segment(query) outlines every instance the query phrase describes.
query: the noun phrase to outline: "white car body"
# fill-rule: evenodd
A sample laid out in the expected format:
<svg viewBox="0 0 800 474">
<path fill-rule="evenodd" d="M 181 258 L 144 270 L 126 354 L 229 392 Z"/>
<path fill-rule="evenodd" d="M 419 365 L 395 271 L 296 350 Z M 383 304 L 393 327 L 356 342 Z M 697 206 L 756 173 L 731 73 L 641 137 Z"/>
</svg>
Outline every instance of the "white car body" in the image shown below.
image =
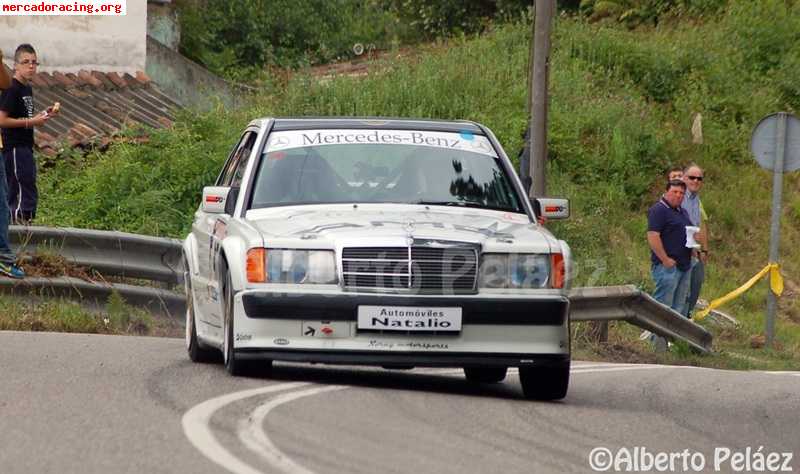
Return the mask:
<svg viewBox="0 0 800 474">
<path fill-rule="evenodd" d="M 568 282 L 571 260 L 569 246 L 538 224 L 535 211 L 502 148 L 488 129 L 472 122 L 354 119 L 262 119 L 251 122 L 224 166 L 215 186 L 206 187 L 190 233 L 185 240 L 187 298 L 187 345 L 193 361 L 208 355 L 208 351 L 222 350 L 226 366 L 235 375 L 253 364 L 268 366 L 273 360 L 408 367 L 415 366 L 464 367 L 468 378 L 481 382 L 501 381 L 508 367 L 519 367 L 524 391 L 529 398 L 562 398 L 566 393 L 570 359 Z M 512 210 L 461 206 L 461 201 L 445 204 L 408 202 L 276 202 L 256 208 L 257 193 L 271 193 L 296 175 L 290 173 L 269 185 L 255 183 L 270 172 L 258 167 L 296 166 L 295 150 L 345 150 L 321 147 L 358 143 L 358 150 L 402 150 L 412 145 L 423 152 L 464 154 L 474 161 L 451 161 L 458 174 L 478 173 L 468 163 L 490 166 L 520 206 Z M 393 180 L 338 180 L 338 187 L 379 195 L 400 192 L 404 175 Z M 566 200 L 541 199 L 541 215 L 560 219 L 569 215 Z M 492 257 L 492 285 L 515 284 L 520 287 L 484 287 L 483 266 Z M 327 283 L 273 282 L 274 274 L 282 278 L 327 279 Z M 543 261 L 549 265 L 544 281 L 534 280 Z M 417 177 L 422 184 L 429 173 L 423 160 Z M 522 282 L 513 283 L 512 269 L 526 272 Z M 266 249 L 262 261 L 252 256 L 252 249 Z M 424 192 L 437 193 L 455 189 L 452 185 Z M 556 255 L 564 266 L 553 270 Z M 313 177 L 304 160 L 301 170 Z M 321 186 L 337 187 L 324 179 Z M 329 263 L 332 254 L 336 273 Z"/>
</svg>

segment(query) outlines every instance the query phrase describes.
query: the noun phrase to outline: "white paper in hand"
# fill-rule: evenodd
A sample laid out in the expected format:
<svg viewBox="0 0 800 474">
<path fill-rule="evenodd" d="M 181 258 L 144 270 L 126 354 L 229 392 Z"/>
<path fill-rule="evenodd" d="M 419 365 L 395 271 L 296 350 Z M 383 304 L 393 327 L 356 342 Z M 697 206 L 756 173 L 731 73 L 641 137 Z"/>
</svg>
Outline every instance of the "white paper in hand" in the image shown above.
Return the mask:
<svg viewBox="0 0 800 474">
<path fill-rule="evenodd" d="M 686 247 L 691 248 L 700 248 L 701 246 L 695 239 L 696 232 L 699 232 L 700 228 L 696 226 L 686 226 Z"/>
</svg>

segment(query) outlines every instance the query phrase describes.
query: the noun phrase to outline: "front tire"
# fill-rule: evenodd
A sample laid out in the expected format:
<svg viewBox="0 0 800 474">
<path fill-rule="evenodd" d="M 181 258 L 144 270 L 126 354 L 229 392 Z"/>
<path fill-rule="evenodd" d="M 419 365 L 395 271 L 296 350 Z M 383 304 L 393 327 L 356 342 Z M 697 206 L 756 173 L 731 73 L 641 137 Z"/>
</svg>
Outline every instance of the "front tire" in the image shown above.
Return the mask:
<svg viewBox="0 0 800 474">
<path fill-rule="evenodd" d="M 519 376 L 525 398 L 535 400 L 557 400 L 562 399 L 567 395 L 570 373 L 570 362 L 560 366 L 543 366 L 519 367 Z"/>
<path fill-rule="evenodd" d="M 464 372 L 467 380 L 473 383 L 486 384 L 498 383 L 504 380 L 507 374 L 507 367 L 464 367 Z"/>
<path fill-rule="evenodd" d="M 224 329 L 223 348 L 222 348 L 224 364 L 228 373 L 233 376 L 239 376 L 253 374 L 260 370 L 266 373 L 270 372 L 272 365 L 272 360 L 266 360 L 257 361 L 249 360 L 244 360 L 237 358 L 234 348 L 234 306 L 232 285 L 232 281 L 227 268 L 223 268 L 225 276 L 223 291 L 224 317 Z"/>
<path fill-rule="evenodd" d="M 191 283 L 190 270 L 187 259 L 184 259 L 184 285 L 186 301 L 186 346 L 188 355 L 191 361 L 197 363 L 204 363 L 211 362 L 218 358 L 216 351 L 212 350 L 201 345 L 197 336 L 195 312 L 194 311 L 194 298 Z"/>
</svg>

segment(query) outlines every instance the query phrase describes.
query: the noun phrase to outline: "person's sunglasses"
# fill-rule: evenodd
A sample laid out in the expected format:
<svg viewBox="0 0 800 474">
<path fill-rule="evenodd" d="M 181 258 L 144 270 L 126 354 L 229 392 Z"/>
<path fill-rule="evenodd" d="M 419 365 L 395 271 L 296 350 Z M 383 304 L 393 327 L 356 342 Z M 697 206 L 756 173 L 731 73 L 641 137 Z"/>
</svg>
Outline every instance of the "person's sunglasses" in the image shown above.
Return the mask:
<svg viewBox="0 0 800 474">
<path fill-rule="evenodd" d="M 703 181 L 703 177 L 701 176 L 687 176 L 688 179 L 694 181 L 698 181 L 702 182 Z"/>
</svg>

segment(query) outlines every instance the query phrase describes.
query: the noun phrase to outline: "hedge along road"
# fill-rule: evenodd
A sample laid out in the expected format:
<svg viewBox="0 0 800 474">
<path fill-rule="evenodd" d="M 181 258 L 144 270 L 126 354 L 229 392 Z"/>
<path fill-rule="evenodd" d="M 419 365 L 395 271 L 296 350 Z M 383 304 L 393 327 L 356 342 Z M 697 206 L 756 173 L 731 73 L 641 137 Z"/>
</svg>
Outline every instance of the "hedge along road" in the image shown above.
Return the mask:
<svg viewBox="0 0 800 474">
<path fill-rule="evenodd" d="M 380 369 L 279 364 L 271 377 L 230 378 L 220 364 L 196 365 L 187 360 L 181 339 L 47 333 L 0 332 L 0 473 L 59 472 L 101 473 L 116 472 L 190 472 L 205 473 L 308 472 L 361 473 L 390 472 L 591 472 L 589 456 L 594 448 L 645 448 L 650 452 L 679 453 L 688 448 L 706 458 L 706 471 L 712 471 L 716 448 L 770 452 L 800 454 L 800 373 L 737 372 L 677 367 L 589 363 L 574 363 L 570 391 L 565 401 L 549 403 L 524 401 L 514 370 L 503 384 L 473 386 L 457 371 L 446 369 L 387 371 Z M 791 460 L 791 467 L 800 470 L 800 460 Z M 722 464 L 722 472 L 732 472 L 730 464 Z"/>
</svg>

